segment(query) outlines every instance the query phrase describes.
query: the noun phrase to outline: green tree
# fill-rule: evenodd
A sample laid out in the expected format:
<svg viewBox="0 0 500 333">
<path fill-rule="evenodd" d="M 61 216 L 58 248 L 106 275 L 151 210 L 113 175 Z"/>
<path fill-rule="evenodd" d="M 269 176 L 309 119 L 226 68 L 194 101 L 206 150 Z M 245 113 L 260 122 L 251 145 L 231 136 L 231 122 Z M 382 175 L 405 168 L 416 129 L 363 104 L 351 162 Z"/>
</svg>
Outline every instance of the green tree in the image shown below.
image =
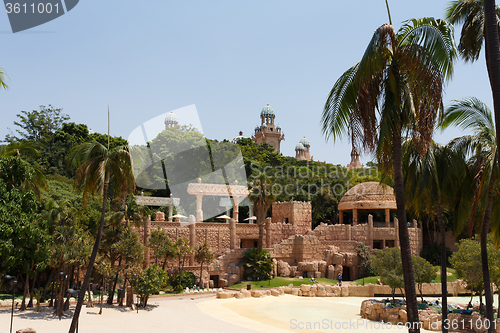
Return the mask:
<svg viewBox="0 0 500 333">
<path fill-rule="evenodd" d="M 194 257 L 196 261 L 200 263 L 200 267 L 199 284 L 200 287 L 203 288 L 202 284 L 202 280 L 203 264 L 205 263 L 210 264 L 215 258 L 215 257 L 211 250 L 206 241 L 204 241 L 203 244 L 199 245 L 195 250 L 195 255 Z"/>
<path fill-rule="evenodd" d="M 409 139 L 404 143 L 403 154 L 406 194 L 406 202 L 417 211 L 422 211 L 434 221 L 437 219 L 439 227 L 441 240 L 440 252 L 441 274 L 441 284 L 442 304 L 443 308 L 447 308 L 447 285 L 446 264 L 447 260 L 446 231 L 444 216 L 444 211 L 454 209 L 460 201 L 460 191 L 457 191 L 457 185 L 461 183 L 467 169 L 464 157 L 460 154 L 456 154 L 453 150 L 446 146 L 432 142 L 425 155 L 421 155 L 416 149 L 414 140 Z M 446 323 L 448 312 L 442 311 L 442 320 Z M 415 279 L 421 291 L 421 285 L 417 280 L 417 272 L 415 272 Z"/>
<path fill-rule="evenodd" d="M 415 276 L 415 281 L 419 290 L 422 302 L 424 302 L 422 289 L 423 283 L 431 283 L 435 279 L 437 275 L 435 267 L 426 260 L 418 256 L 413 256 L 413 264 Z M 446 274 L 444 274 L 445 278 L 445 284 L 446 282 Z M 443 282 L 443 278 L 441 281 Z M 443 307 L 444 309 L 444 302 Z M 447 304 L 446 307 L 447 309 Z M 447 318 L 442 318 L 445 319 Z"/>
<path fill-rule="evenodd" d="M 475 195 L 471 216 L 471 226 L 475 219 L 477 204 L 481 199 L 485 203 L 484 214 L 478 214 L 482 216 L 481 231 L 481 258 L 486 304 L 486 313 L 489 320 L 493 321 L 493 300 L 488 263 L 487 242 L 487 236 L 489 232 L 492 216 L 494 197 L 494 185 L 498 178 L 499 171 L 498 162 L 497 142 L 495 134 L 495 127 L 492 115 L 487 106 L 476 98 L 468 98 L 454 103 L 446 108 L 442 128 L 452 125 L 459 126 L 465 130 L 472 130 L 475 134 L 463 136 L 454 140 L 451 145 L 464 156 L 471 154 L 470 167 L 474 181 L 470 188 Z"/>
<path fill-rule="evenodd" d="M 384 250 L 380 250 L 375 253 L 372 260 L 372 264 L 380 278 L 382 282 L 390 287 L 392 291 L 393 300 L 395 300 L 395 290 L 398 288 L 404 288 L 404 283 L 401 256 L 401 253 L 398 248 L 387 248 Z"/>
<path fill-rule="evenodd" d="M 364 284 L 364 277 L 376 275 L 375 273 L 376 273 L 373 267 L 372 258 L 372 254 L 371 256 L 370 249 L 363 243 L 359 243 L 357 247 L 356 246 L 356 250 L 359 260 L 359 274 L 358 278 L 363 278 L 363 286 Z"/>
<path fill-rule="evenodd" d="M 153 265 L 143 270 L 143 271 L 135 282 L 134 288 L 141 298 L 141 303 L 143 307 L 147 307 L 147 302 L 151 294 L 157 293 L 166 286 L 167 282 L 167 276 L 166 272 L 155 265 Z"/>
<path fill-rule="evenodd" d="M 84 293 L 87 288 L 94 263 L 99 249 L 104 223 L 108 193 L 108 186 L 112 183 L 116 193 L 128 193 L 132 191 L 134 187 L 134 180 L 130 155 L 127 148 L 120 147 L 109 149 L 96 142 L 82 143 L 72 151 L 68 158 L 68 165 L 73 168 L 77 169 L 75 181 L 79 188 L 83 189 L 83 196 L 84 202 L 89 194 L 93 194 L 102 195 L 102 202 L 101 217 L 95 242 L 84 279 L 82 287 L 79 293 L 78 300 L 70 328 L 69 333 L 74 333 L 84 299 Z"/>
<path fill-rule="evenodd" d="M 418 322 L 418 312 L 406 215 L 402 163 L 402 136 L 407 133 L 414 137 L 420 137 L 419 146 L 420 151 L 425 152 L 432 137 L 435 121 L 442 104 L 442 93 L 443 77 L 451 77 L 456 50 L 451 27 L 444 21 L 430 18 L 408 20 L 397 33 L 391 25 L 385 24 L 376 30 L 360 62 L 349 69 L 337 80 L 327 99 L 322 116 L 322 131 L 328 140 L 331 136 L 335 140 L 348 132 L 355 147 L 376 153 L 377 161 L 382 170 L 393 175 L 398 217 L 400 222 L 399 235 L 403 262 L 404 282 L 407 298 L 408 320 L 413 323 Z M 410 332 L 416 332 L 420 329 L 410 329 Z"/>
<path fill-rule="evenodd" d="M 28 111 L 22 111 L 16 116 L 20 119 L 13 124 L 20 128 L 15 130 L 18 136 L 12 135 L 8 135 L 5 137 L 5 141 L 10 142 L 18 142 L 24 140 L 37 141 L 53 133 L 60 128 L 65 121 L 69 119 L 68 115 L 62 113 L 62 109 L 53 107 L 49 103 L 48 107 L 41 105 L 38 110 Z"/>
<path fill-rule="evenodd" d="M 182 238 L 178 238 L 176 242 L 174 244 L 174 257 L 176 257 L 178 261 L 178 273 L 180 277 L 180 281 L 179 284 L 182 289 L 182 274 L 187 258 L 187 256 L 191 254 L 193 250 L 186 239 Z"/>
<path fill-rule="evenodd" d="M 244 253 L 243 260 L 243 266 L 245 269 L 244 274 L 244 278 L 248 277 L 252 280 L 267 280 L 271 278 L 271 273 L 273 269 L 274 264 L 272 259 L 269 253 L 264 249 L 253 248 L 248 250 Z"/>
<path fill-rule="evenodd" d="M 155 257 L 155 263 L 156 265 L 160 264 L 163 270 L 164 269 L 169 259 L 174 257 L 175 251 L 174 245 L 170 239 L 165 231 L 164 232 L 159 226 L 157 229 L 152 231 L 149 240 L 149 247 L 153 250 Z"/>
</svg>

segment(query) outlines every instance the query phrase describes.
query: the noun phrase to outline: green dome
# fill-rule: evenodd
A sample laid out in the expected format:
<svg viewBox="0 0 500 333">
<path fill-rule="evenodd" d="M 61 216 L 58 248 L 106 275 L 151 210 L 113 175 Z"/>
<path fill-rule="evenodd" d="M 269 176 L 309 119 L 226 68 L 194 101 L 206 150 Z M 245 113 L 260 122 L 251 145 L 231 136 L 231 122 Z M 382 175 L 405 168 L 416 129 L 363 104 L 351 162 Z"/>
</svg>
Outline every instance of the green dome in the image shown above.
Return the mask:
<svg viewBox="0 0 500 333">
<path fill-rule="evenodd" d="M 268 103 L 262 110 L 261 112 L 261 116 L 275 116 L 274 110 L 272 108 Z"/>
</svg>

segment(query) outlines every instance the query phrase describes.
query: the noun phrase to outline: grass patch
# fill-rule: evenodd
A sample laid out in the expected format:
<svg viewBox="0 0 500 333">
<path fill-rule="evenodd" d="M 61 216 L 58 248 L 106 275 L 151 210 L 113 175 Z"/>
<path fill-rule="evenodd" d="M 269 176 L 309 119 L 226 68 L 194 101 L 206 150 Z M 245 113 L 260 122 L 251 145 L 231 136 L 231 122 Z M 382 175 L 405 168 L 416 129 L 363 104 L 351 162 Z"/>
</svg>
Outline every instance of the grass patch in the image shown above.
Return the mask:
<svg viewBox="0 0 500 333">
<path fill-rule="evenodd" d="M 291 284 L 294 286 L 299 286 L 303 284 L 311 285 L 314 283 L 308 278 L 301 279 L 297 278 L 281 277 L 276 277 L 270 280 L 258 281 L 244 281 L 231 286 L 229 288 L 236 289 L 246 289 L 248 284 L 252 285 L 252 289 L 271 288 L 283 286 L 287 286 Z M 325 278 L 319 278 L 315 280 L 317 280 L 319 284 L 326 285 L 336 285 L 338 281 Z"/>
<path fill-rule="evenodd" d="M 378 276 L 370 276 L 364 278 L 364 284 L 368 284 L 369 283 L 373 284 L 377 284 L 377 279 L 381 278 Z M 363 285 L 363 278 L 359 279 L 358 279 L 351 282 L 352 285 Z"/>
</svg>

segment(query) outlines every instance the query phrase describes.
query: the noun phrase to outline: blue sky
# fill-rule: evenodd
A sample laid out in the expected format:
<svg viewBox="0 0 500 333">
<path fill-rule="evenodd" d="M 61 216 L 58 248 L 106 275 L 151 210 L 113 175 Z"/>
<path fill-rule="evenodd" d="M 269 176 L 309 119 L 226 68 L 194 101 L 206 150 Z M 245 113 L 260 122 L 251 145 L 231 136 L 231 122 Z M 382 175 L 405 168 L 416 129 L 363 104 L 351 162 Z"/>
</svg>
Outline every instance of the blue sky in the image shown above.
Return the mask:
<svg viewBox="0 0 500 333">
<path fill-rule="evenodd" d="M 190 105 L 195 104 L 205 135 L 213 139 L 232 139 L 240 130 L 249 137 L 258 123 L 261 109 L 269 102 L 286 137 L 280 148 L 284 155 L 294 156 L 294 147 L 304 135 L 310 140 L 313 159 L 346 165 L 349 161 L 350 146 L 347 139 L 340 142 L 325 142 L 320 130 L 320 117 L 325 100 L 336 79 L 360 58 L 375 29 L 388 22 L 385 0 L 343 1 L 268 0 L 264 1 L 142 1 L 114 0 L 104 1 L 82 0 L 73 10 L 57 19 L 35 28 L 15 34 L 11 32 L 6 13 L 0 13 L 0 64 L 8 73 L 8 90 L 0 91 L 1 139 L 12 129 L 17 113 L 50 104 L 64 109 L 74 122 L 87 124 L 93 130 L 103 133 L 107 131 L 107 105 L 111 112 L 111 134 L 126 137 L 139 125 L 163 113 Z M 476 96 L 492 107 L 491 91 L 482 55 L 475 65 L 457 64 L 454 79 L 446 87 L 444 102 L 469 96 Z M 397 29 L 405 19 L 427 16 L 443 17 L 447 1 L 425 0 L 415 1 L 391 0 L 392 21 Z M 436 141 L 444 142 L 463 133 L 458 129 L 436 136 Z M 363 156 L 362 163 L 370 160 L 370 156 Z"/>
</svg>

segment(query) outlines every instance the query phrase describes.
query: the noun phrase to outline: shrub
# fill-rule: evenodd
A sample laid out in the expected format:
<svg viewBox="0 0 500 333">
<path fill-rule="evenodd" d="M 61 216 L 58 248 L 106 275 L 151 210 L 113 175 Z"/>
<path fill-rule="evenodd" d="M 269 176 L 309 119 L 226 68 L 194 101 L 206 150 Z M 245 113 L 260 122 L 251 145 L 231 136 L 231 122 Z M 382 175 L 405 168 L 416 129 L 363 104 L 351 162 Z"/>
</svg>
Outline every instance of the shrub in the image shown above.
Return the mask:
<svg viewBox="0 0 500 333">
<path fill-rule="evenodd" d="M 424 247 L 420 255 L 421 257 L 425 259 L 430 263 L 435 266 L 440 266 L 441 264 L 441 246 L 437 243 L 436 242 L 432 244 Z M 452 253 L 450 249 L 446 247 L 446 253 L 447 261 L 446 266 L 450 266 L 449 258 L 451 257 Z"/>
<path fill-rule="evenodd" d="M 169 280 L 170 284 L 176 291 L 180 291 L 186 288 L 187 287 L 192 288 L 196 281 L 196 277 L 194 273 L 185 271 L 183 272 L 182 273 L 182 284 L 178 283 L 180 282 L 180 274 L 176 274 L 175 276 L 171 276 Z"/>
<path fill-rule="evenodd" d="M 265 249 L 260 250 L 257 248 L 252 248 L 245 252 L 243 260 L 244 268 L 245 266 L 244 278 L 249 278 L 252 280 L 266 280 L 271 278 L 271 273 L 273 269 L 273 262 L 271 257 L 269 253 Z"/>
<path fill-rule="evenodd" d="M 141 298 L 141 302 L 144 307 L 146 307 L 149 296 L 158 292 L 166 286 L 167 278 L 166 272 L 155 265 L 152 265 L 144 270 L 134 284 L 134 288 Z"/>
</svg>

